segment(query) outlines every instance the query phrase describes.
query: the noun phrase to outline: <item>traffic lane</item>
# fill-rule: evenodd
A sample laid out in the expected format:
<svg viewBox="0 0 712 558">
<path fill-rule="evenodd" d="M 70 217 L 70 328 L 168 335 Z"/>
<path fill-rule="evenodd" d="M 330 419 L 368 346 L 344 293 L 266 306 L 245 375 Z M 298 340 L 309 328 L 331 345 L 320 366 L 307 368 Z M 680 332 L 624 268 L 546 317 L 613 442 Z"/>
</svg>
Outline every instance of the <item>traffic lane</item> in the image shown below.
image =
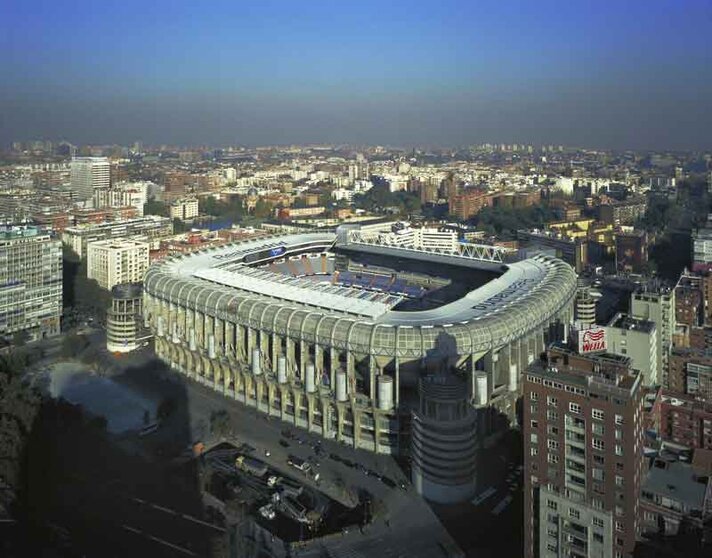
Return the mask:
<svg viewBox="0 0 712 558">
<path fill-rule="evenodd" d="M 288 455 L 292 454 L 303 459 L 317 459 L 320 465 L 314 469 L 321 473 L 322 479 L 332 481 L 336 475 L 341 476 L 347 485 L 351 484 L 357 488 L 364 488 L 383 498 L 392 490 L 374 476 L 365 474 L 359 470 L 334 461 L 327 456 L 332 453 L 372 470 L 380 475 L 386 475 L 397 483 L 408 481 L 392 457 L 355 449 L 335 441 L 326 439 L 274 417 L 269 417 L 234 401 L 228 400 L 221 394 L 199 384 L 184 380 L 191 410 L 191 421 L 196 424 L 204 423 L 213 411 L 224 409 L 228 410 L 231 416 L 231 424 L 238 441 L 247 443 L 258 449 L 255 456 L 277 468 L 285 468 Z M 282 431 L 288 431 L 301 440 L 301 444 L 293 439 L 287 441 L 288 447 L 281 446 L 279 442 L 286 439 Z M 322 447 L 322 456 L 315 456 L 314 446 L 318 444 Z M 263 450 L 268 450 L 271 455 L 267 457 Z"/>
</svg>

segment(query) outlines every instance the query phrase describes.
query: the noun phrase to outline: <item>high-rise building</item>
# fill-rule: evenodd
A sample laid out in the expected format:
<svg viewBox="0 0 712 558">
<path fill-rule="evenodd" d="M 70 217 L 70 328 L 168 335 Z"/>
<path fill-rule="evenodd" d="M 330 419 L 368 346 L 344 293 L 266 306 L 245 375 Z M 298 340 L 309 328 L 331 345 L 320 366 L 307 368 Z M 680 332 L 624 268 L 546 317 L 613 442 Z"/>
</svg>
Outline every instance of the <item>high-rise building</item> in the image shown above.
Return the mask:
<svg viewBox="0 0 712 558">
<path fill-rule="evenodd" d="M 128 283 L 137 283 L 142 282 L 149 264 L 149 243 L 122 238 L 121 240 L 103 240 L 89 243 L 87 249 L 87 278 L 96 280 L 101 287 L 108 290 L 119 284 Z"/>
<path fill-rule="evenodd" d="M 29 334 L 30 339 L 37 339 L 59 334 L 62 309 L 62 255 L 61 242 L 35 227 L 0 227 L 0 336 L 10 336 L 23 330 Z"/>
<path fill-rule="evenodd" d="M 616 558 L 631 556 L 640 529 L 639 508 L 639 493 L 644 464 L 643 455 L 643 402 L 642 377 L 631 371 L 629 359 L 609 354 L 579 355 L 564 347 L 549 348 L 546 359 L 534 362 L 524 377 L 523 435 L 524 439 L 525 557 L 597 557 Z"/>
<path fill-rule="evenodd" d="M 607 352 L 631 358 L 631 367 L 640 372 L 643 378 L 643 386 L 654 386 L 659 384 L 657 364 L 658 360 L 656 323 L 647 320 L 634 318 L 622 313 L 616 313 L 606 328 Z"/>
<path fill-rule="evenodd" d="M 94 188 L 108 188 L 110 185 L 111 170 L 109 160 L 105 157 L 77 157 L 72 160 L 71 165 L 71 188 L 78 199 L 83 200 L 93 199 Z"/>
<path fill-rule="evenodd" d="M 668 289 L 662 289 L 655 291 L 649 291 L 633 293 L 631 297 L 630 308 L 630 315 L 635 318 L 644 319 L 656 323 L 658 359 L 658 376 L 661 383 L 666 387 L 668 382 L 669 358 L 676 326 L 675 315 L 675 291 Z"/>
</svg>

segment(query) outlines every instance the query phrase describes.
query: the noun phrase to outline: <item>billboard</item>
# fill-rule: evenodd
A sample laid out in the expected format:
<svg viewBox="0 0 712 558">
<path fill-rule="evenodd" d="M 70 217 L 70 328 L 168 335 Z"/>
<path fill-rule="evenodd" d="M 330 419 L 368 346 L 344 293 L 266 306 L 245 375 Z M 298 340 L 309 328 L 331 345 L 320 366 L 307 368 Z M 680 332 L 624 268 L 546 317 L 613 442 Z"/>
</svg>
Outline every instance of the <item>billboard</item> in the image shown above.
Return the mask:
<svg viewBox="0 0 712 558">
<path fill-rule="evenodd" d="M 578 331 L 578 350 L 579 354 L 584 354 L 602 351 L 606 351 L 607 347 L 606 330 L 604 327 L 597 327 L 595 326 L 588 329 L 585 329 Z"/>
</svg>

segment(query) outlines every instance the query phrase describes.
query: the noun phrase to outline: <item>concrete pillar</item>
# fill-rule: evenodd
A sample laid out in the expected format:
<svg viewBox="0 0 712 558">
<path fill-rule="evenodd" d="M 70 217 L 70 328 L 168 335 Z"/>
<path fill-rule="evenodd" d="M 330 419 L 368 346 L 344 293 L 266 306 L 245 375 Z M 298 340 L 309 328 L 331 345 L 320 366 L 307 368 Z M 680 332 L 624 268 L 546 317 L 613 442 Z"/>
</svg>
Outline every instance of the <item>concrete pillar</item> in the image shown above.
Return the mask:
<svg viewBox="0 0 712 558">
<path fill-rule="evenodd" d="M 371 354 L 368 358 L 369 374 L 369 397 L 372 403 L 372 405 L 375 400 L 376 388 L 376 376 L 377 368 L 376 364 L 375 359 Z"/>
<path fill-rule="evenodd" d="M 358 449 L 360 440 L 360 432 L 361 412 L 356 410 L 352 404 L 353 428 L 353 447 Z"/>
<path fill-rule="evenodd" d="M 395 356 L 394 365 L 394 393 L 395 409 L 397 410 L 399 407 L 399 402 L 400 380 L 400 365 L 399 358 Z"/>
<path fill-rule="evenodd" d="M 288 378 L 293 374 L 294 367 L 296 366 L 295 359 L 295 344 L 293 340 L 289 338 L 286 338 L 286 356 L 287 360 Z"/>
<path fill-rule="evenodd" d="M 484 365 L 485 371 L 489 378 L 490 385 L 494 388 L 497 384 L 497 367 L 498 355 L 494 349 L 487 352 L 484 356 Z"/>
<path fill-rule="evenodd" d="M 316 344 L 314 346 L 314 360 L 316 379 L 318 384 L 321 384 L 321 380 L 324 369 L 323 354 L 323 348 Z"/>
<path fill-rule="evenodd" d="M 248 327 L 247 330 L 247 352 L 246 357 L 248 364 L 252 363 L 253 350 L 255 346 L 255 333 L 252 328 Z"/>
<path fill-rule="evenodd" d="M 266 363 L 265 372 L 272 370 L 273 363 L 271 362 L 271 357 L 269 349 L 269 334 L 265 331 L 261 330 L 259 333 L 259 344 L 261 351 L 261 356 L 263 363 L 266 361 L 270 361 Z"/>
<path fill-rule="evenodd" d="M 311 431 L 313 423 L 314 401 L 314 396 L 306 396 L 307 410 L 307 430 Z"/>
<path fill-rule="evenodd" d="M 225 349 L 224 354 L 230 358 L 234 358 L 236 356 L 235 343 L 235 324 L 231 322 L 225 322 Z"/>
<path fill-rule="evenodd" d="M 333 388 L 335 380 L 335 373 L 339 366 L 339 353 L 335 348 L 331 347 L 330 352 L 330 371 L 329 369 L 330 377 L 330 388 L 334 389 Z"/>
<path fill-rule="evenodd" d="M 300 344 L 299 375 L 303 382 L 304 380 L 304 372 L 308 356 L 308 346 L 304 340 L 300 340 Z"/>
<path fill-rule="evenodd" d="M 277 373 L 278 358 L 281 353 L 281 338 L 276 333 L 272 333 L 272 348 L 271 355 L 272 369 L 274 373 Z"/>
<path fill-rule="evenodd" d="M 353 377 L 355 373 L 355 357 L 351 351 L 347 351 L 346 356 L 346 372 L 349 378 Z"/>
</svg>

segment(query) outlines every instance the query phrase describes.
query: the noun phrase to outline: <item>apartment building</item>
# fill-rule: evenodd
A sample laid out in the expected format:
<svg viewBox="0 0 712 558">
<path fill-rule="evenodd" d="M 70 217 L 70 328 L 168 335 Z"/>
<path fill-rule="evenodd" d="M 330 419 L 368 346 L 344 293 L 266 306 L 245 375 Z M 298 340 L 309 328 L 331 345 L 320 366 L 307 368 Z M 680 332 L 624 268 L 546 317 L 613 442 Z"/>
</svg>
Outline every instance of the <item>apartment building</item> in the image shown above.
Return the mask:
<svg viewBox="0 0 712 558">
<path fill-rule="evenodd" d="M 144 206 L 147 202 L 148 182 L 141 182 L 131 183 L 127 182 L 109 187 L 96 188 L 94 191 L 94 208 L 135 207 L 138 216 L 143 216 L 144 212 Z"/>
<path fill-rule="evenodd" d="M 108 290 L 119 284 L 130 283 L 138 283 L 142 282 L 149 264 L 149 243 L 128 239 L 109 240 L 97 241 L 89 243 L 87 249 L 87 278 L 96 280 L 101 287 Z"/>
<path fill-rule="evenodd" d="M 638 514 L 640 482 L 643 469 L 643 394 L 641 376 L 631 370 L 629 358 L 607 354 L 579 355 L 564 346 L 551 346 L 547 352 L 547 359 L 534 362 L 524 376 L 523 434 L 524 438 L 525 558 L 580 557 L 619 558 L 631 555 L 640 529 Z"/>
<path fill-rule="evenodd" d="M 71 160 L 70 178 L 72 190 L 78 199 L 83 200 L 89 200 L 93 199 L 94 189 L 99 188 L 108 188 L 110 185 L 110 174 L 111 172 L 109 160 L 105 157 L 77 157 Z"/>
<path fill-rule="evenodd" d="M 143 236 L 149 239 L 149 242 L 158 244 L 160 240 L 173 235 L 173 226 L 171 218 L 152 215 L 131 219 L 120 220 L 97 224 L 89 224 L 81 226 L 69 227 L 64 230 L 62 236 L 62 242 L 82 259 L 87 256 L 87 244 L 101 240 L 127 238 L 137 236 Z"/>
<path fill-rule="evenodd" d="M 183 221 L 191 220 L 197 217 L 199 213 L 199 204 L 197 198 L 186 198 L 184 199 L 180 199 L 173 202 L 170 207 L 170 215 L 171 219 L 179 219 Z"/>
<path fill-rule="evenodd" d="M 60 242 L 38 228 L 29 226 L 0 226 L 0 336 L 9 337 L 24 330 L 32 340 L 60 334 L 60 320 L 62 312 L 62 251 Z"/>
</svg>

